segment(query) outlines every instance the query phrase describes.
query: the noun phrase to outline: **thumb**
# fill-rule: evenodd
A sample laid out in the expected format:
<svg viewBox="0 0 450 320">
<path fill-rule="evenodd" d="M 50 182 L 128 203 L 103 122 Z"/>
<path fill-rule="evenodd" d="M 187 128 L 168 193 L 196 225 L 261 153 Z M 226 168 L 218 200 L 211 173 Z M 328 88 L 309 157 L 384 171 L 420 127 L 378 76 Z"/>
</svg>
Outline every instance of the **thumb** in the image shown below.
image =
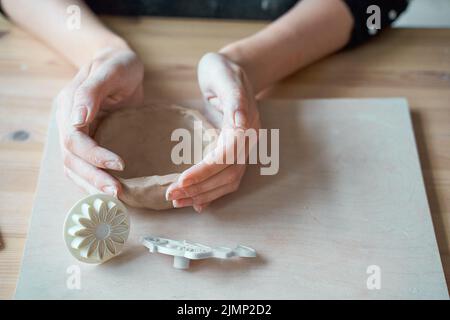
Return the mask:
<svg viewBox="0 0 450 320">
<path fill-rule="evenodd" d="M 86 79 L 76 88 L 74 95 L 71 113 L 71 124 L 78 128 L 84 127 L 93 121 L 105 96 L 105 89 L 107 88 L 110 77 L 108 73 L 100 69 L 92 72 L 92 67 Z"/>
<path fill-rule="evenodd" d="M 233 90 L 228 90 L 229 93 L 219 98 L 221 103 L 221 107 L 223 111 L 224 117 L 223 121 L 225 126 L 236 129 L 247 129 L 248 104 L 248 100 L 246 92 L 242 88 L 238 87 Z"/>
</svg>

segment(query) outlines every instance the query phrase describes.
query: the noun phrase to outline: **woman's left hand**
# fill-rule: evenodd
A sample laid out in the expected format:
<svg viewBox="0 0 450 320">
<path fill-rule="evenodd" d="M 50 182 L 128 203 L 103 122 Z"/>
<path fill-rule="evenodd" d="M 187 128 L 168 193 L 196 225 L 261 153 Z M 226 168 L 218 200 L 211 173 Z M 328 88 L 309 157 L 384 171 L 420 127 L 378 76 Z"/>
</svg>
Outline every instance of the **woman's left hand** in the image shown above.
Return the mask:
<svg viewBox="0 0 450 320">
<path fill-rule="evenodd" d="M 178 208 L 182 207 L 193 206 L 196 211 L 200 212 L 213 201 L 238 189 L 246 168 L 246 163 L 237 163 L 239 152 L 245 152 L 245 159 L 248 159 L 248 149 L 244 146 L 244 150 L 238 150 L 238 146 L 242 148 L 242 144 L 237 144 L 236 139 L 227 137 L 234 135 L 238 137 L 243 135 L 242 133 L 249 129 L 255 129 L 257 136 L 260 125 L 260 119 L 252 87 L 245 72 L 240 66 L 228 59 L 223 55 L 215 53 L 207 53 L 201 59 L 198 66 L 198 81 L 204 98 L 214 107 L 223 113 L 223 119 L 222 128 L 216 148 L 201 161 L 182 173 L 177 181 L 168 188 L 166 196 L 168 200 L 172 200 L 174 207 Z M 226 152 L 233 152 L 235 162 L 226 163 Z"/>
</svg>

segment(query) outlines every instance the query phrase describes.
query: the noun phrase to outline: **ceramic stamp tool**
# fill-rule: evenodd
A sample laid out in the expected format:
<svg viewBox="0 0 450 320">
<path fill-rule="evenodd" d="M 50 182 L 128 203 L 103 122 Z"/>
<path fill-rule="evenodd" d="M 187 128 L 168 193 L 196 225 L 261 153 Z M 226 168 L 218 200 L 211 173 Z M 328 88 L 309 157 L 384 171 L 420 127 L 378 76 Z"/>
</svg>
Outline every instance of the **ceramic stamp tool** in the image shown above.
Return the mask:
<svg viewBox="0 0 450 320">
<path fill-rule="evenodd" d="M 130 229 L 130 221 L 125 206 L 117 199 L 111 196 L 103 194 L 95 194 L 82 199 L 75 204 L 68 212 L 64 225 L 64 238 L 67 246 L 72 255 L 77 259 L 83 262 L 95 264 L 100 264 L 116 256 L 121 252 L 122 248 L 128 237 Z"/>
<path fill-rule="evenodd" d="M 148 236 L 143 238 L 142 243 L 152 253 L 157 252 L 168 255 L 174 256 L 173 267 L 179 269 L 189 269 L 190 260 L 195 260 L 212 258 L 225 259 L 236 257 L 241 257 L 252 258 L 256 257 L 256 251 L 249 247 L 239 245 L 233 249 L 228 247 L 215 247 L 213 248 L 202 244 L 189 242 L 185 240 L 181 241 L 157 237 Z"/>
</svg>

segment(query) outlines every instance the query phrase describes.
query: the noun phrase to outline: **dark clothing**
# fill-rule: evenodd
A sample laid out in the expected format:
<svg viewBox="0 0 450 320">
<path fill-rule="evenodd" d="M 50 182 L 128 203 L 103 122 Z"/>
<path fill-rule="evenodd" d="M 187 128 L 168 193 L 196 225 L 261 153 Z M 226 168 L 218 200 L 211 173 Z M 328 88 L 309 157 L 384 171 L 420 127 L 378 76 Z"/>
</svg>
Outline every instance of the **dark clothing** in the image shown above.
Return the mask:
<svg viewBox="0 0 450 320">
<path fill-rule="evenodd" d="M 116 15 L 143 16 L 159 16 L 182 17 L 212 18 L 221 19 L 238 19 L 261 20 L 274 20 L 287 11 L 299 1 L 297 0 L 130 0 L 120 0 L 116 1 L 106 0 L 87 0 L 85 1 L 95 13 L 104 13 Z"/>
<path fill-rule="evenodd" d="M 114 0 L 86 0 L 87 5 L 96 13 L 101 14 L 119 15 L 130 16 L 159 16 L 234 19 L 274 20 L 286 12 L 296 4 L 299 0 Z M 367 8 L 372 5 L 377 5 L 381 10 L 381 29 L 389 27 L 394 20 L 405 10 L 408 4 L 408 0 L 342 0 L 347 4 L 354 18 L 354 25 L 350 40 L 347 46 L 354 46 L 370 38 L 375 34 L 367 28 L 367 19 L 372 13 L 367 13 Z"/>
<path fill-rule="evenodd" d="M 354 20 L 354 26 L 350 40 L 347 46 L 353 46 L 361 43 L 373 37 L 374 33 L 371 33 L 367 26 L 367 20 L 372 13 L 373 12 L 367 13 L 367 8 L 372 5 L 377 5 L 380 9 L 381 17 L 381 30 L 390 26 L 407 8 L 409 0 L 344 0 L 352 13 Z"/>
<path fill-rule="evenodd" d="M 116 1 L 106 0 L 86 0 L 87 4 L 91 7 L 94 12 L 99 13 L 117 15 L 140 16 L 164 16 L 232 19 L 275 20 L 286 12 L 296 4 L 299 0 L 130 0 L 120 0 Z M 350 40 L 347 46 L 354 46 L 374 36 L 367 27 L 367 20 L 371 13 L 367 13 L 367 8 L 371 5 L 375 5 L 379 6 L 381 14 L 381 29 L 389 27 L 394 20 L 405 10 L 408 4 L 408 0 L 343 0 L 349 8 L 354 18 L 355 23 Z"/>
</svg>

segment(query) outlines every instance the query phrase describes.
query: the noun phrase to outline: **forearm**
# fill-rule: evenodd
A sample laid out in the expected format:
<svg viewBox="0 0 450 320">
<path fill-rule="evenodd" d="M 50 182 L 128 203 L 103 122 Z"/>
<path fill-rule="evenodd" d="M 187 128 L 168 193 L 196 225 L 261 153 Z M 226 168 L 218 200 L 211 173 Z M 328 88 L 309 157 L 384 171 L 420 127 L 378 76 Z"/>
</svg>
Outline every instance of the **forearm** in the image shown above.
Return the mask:
<svg viewBox="0 0 450 320">
<path fill-rule="evenodd" d="M 126 47 L 125 41 L 106 28 L 83 2 L 79 0 L 43 0 L 39 1 L 21 0 L 2 0 L 2 4 L 3 8 L 10 18 L 16 23 L 45 42 L 66 57 L 70 62 L 78 67 L 90 61 L 95 54 L 104 47 Z M 67 25 L 67 20 L 69 16 L 66 9 L 71 5 L 78 5 L 81 9 L 81 29 L 70 30 Z"/>
<path fill-rule="evenodd" d="M 353 23 L 352 15 L 342 0 L 303 0 L 282 17 L 264 29 L 254 35 L 231 44 L 223 48 L 220 52 L 239 65 L 244 69 L 256 93 L 260 91 L 297 70 L 345 46 L 350 36 Z"/>
</svg>

